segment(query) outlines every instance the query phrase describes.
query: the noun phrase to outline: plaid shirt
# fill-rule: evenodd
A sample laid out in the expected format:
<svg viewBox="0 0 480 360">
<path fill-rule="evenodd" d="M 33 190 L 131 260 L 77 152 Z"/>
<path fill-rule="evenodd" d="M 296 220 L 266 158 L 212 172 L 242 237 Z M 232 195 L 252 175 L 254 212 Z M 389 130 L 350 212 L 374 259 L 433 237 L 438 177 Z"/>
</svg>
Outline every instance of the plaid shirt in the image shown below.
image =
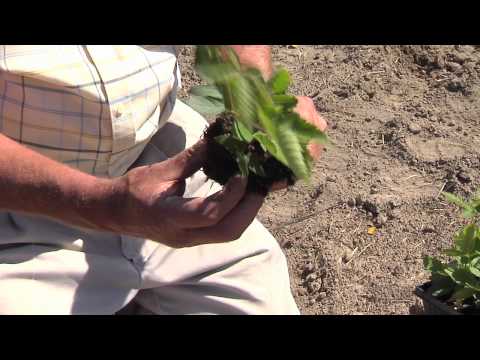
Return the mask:
<svg viewBox="0 0 480 360">
<path fill-rule="evenodd" d="M 138 157 L 150 139 L 167 120 L 173 106 L 180 79 L 174 46 L 92 46 L 2 45 L 0 49 L 0 132 L 26 146 L 48 157 L 91 174 L 112 177 L 122 175 Z"/>
</svg>

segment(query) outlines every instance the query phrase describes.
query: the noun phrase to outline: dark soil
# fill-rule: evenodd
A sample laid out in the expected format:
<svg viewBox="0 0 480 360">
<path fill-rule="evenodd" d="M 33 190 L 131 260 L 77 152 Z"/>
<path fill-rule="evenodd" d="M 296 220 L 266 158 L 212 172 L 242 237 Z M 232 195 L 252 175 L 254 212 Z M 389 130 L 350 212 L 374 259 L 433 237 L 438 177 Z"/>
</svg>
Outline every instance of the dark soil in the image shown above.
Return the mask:
<svg viewBox="0 0 480 360">
<path fill-rule="evenodd" d="M 233 176 L 240 173 L 235 157 L 214 139 L 223 134 L 232 134 L 233 118 L 229 115 L 223 114 L 213 121 L 204 133 L 207 140 L 207 154 L 208 162 L 204 165 L 203 172 L 210 178 L 223 185 Z M 258 142 L 254 139 L 246 149 L 246 153 L 261 164 L 267 176 L 263 177 L 253 173 L 249 173 L 247 191 L 267 195 L 272 184 L 282 181 L 287 181 L 288 185 L 293 185 L 295 181 L 292 171 L 268 153 L 264 151 Z"/>
</svg>

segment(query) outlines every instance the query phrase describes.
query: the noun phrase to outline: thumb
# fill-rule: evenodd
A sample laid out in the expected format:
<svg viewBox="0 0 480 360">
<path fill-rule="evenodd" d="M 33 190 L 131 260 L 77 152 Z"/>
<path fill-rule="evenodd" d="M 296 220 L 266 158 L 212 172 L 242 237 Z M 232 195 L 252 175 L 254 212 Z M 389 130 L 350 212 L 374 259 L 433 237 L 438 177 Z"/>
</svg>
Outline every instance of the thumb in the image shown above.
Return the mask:
<svg viewBox="0 0 480 360">
<path fill-rule="evenodd" d="M 185 179 L 191 176 L 201 168 L 205 164 L 207 156 L 207 144 L 205 139 L 202 139 L 194 145 L 173 157 L 163 162 L 164 173 L 163 178 L 168 181 L 172 181 L 178 179 Z"/>
</svg>

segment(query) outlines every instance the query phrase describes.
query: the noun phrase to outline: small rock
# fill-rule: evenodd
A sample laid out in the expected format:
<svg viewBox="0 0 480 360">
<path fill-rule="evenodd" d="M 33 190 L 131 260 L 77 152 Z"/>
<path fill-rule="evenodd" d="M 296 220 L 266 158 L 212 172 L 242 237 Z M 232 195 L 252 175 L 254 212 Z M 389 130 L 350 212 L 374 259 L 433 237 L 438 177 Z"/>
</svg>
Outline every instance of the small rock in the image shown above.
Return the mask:
<svg viewBox="0 0 480 360">
<path fill-rule="evenodd" d="M 297 291 L 299 295 L 303 296 L 307 295 L 307 290 L 303 287 L 299 287 Z"/>
<path fill-rule="evenodd" d="M 446 86 L 447 90 L 451 92 L 461 92 L 465 90 L 465 83 L 460 79 L 454 79 L 450 81 L 449 81 Z"/>
<path fill-rule="evenodd" d="M 309 304 L 311 306 L 315 305 L 316 301 L 314 298 L 313 298 L 309 299 L 308 305 Z"/>
<path fill-rule="evenodd" d="M 396 219 L 400 217 L 400 211 L 397 209 L 391 209 L 393 210 L 388 210 L 387 213 L 387 217 L 390 219 Z"/>
<path fill-rule="evenodd" d="M 366 117 L 365 120 L 365 122 L 370 122 L 373 120 L 369 117 Z"/>
<path fill-rule="evenodd" d="M 379 192 L 378 186 L 377 188 L 374 184 L 372 187 L 371 185 L 370 194 L 378 194 Z"/>
<path fill-rule="evenodd" d="M 342 261 L 345 263 L 349 262 L 353 257 L 353 250 L 347 248 L 342 256 Z"/>
<path fill-rule="evenodd" d="M 380 228 L 381 227 L 383 227 L 387 222 L 387 217 L 385 215 L 381 214 L 375 218 L 375 225 Z"/>
<path fill-rule="evenodd" d="M 420 133 L 422 128 L 417 124 L 413 123 L 410 123 L 408 126 L 409 131 L 414 134 L 416 134 Z"/>
<path fill-rule="evenodd" d="M 452 127 L 456 125 L 455 122 L 450 120 L 447 125 L 450 127 Z"/>
<path fill-rule="evenodd" d="M 457 175 L 458 180 L 462 183 L 465 184 L 465 183 L 469 183 L 471 182 L 471 178 L 470 177 L 467 173 L 463 172 L 459 172 Z"/>
<path fill-rule="evenodd" d="M 307 275 L 306 280 L 305 278 L 306 282 L 311 282 L 316 280 L 317 279 L 317 275 L 314 273 L 309 273 L 311 274 Z"/>
<path fill-rule="evenodd" d="M 317 282 L 310 282 L 308 283 L 307 284 L 307 289 L 309 294 L 315 293 L 319 291 L 321 287 L 321 283 Z"/>
<path fill-rule="evenodd" d="M 463 72 L 463 66 L 455 62 L 449 62 L 446 67 L 447 67 L 448 70 L 456 74 Z"/>
<path fill-rule="evenodd" d="M 336 179 L 334 177 L 328 176 L 326 177 L 326 181 L 331 182 L 336 182 Z"/>
<path fill-rule="evenodd" d="M 347 98 L 351 95 L 350 94 L 346 89 L 337 89 L 339 90 L 335 90 L 333 93 L 339 97 L 343 98 Z"/>
<path fill-rule="evenodd" d="M 321 300 L 327 297 L 327 296 L 326 292 L 320 292 L 318 295 L 318 300 Z"/>
<path fill-rule="evenodd" d="M 401 200 L 397 199 L 393 199 L 388 201 L 388 205 L 393 209 L 393 208 L 397 208 L 401 206 Z"/>
<path fill-rule="evenodd" d="M 311 273 L 315 270 L 315 267 L 313 263 L 310 262 L 306 264 L 305 265 L 303 269 L 304 274 L 307 275 Z"/>
<path fill-rule="evenodd" d="M 423 227 L 422 232 L 425 233 L 432 233 L 436 232 L 435 228 L 434 227 L 430 225 L 427 225 Z"/>
<path fill-rule="evenodd" d="M 350 207 L 354 207 L 356 206 L 356 202 L 354 198 L 351 198 L 347 200 L 347 205 Z"/>
<path fill-rule="evenodd" d="M 452 181 L 447 181 L 445 185 L 444 190 L 445 192 L 449 192 L 454 193 L 457 187 L 457 185 L 455 181 L 451 180 Z"/>
</svg>

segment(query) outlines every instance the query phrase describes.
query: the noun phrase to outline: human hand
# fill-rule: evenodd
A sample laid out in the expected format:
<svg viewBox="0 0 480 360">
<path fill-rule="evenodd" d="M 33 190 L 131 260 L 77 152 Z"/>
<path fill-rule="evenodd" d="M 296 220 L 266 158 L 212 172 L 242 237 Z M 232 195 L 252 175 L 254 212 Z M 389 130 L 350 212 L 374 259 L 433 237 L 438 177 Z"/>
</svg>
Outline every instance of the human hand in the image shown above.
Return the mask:
<svg viewBox="0 0 480 360">
<path fill-rule="evenodd" d="M 174 248 L 190 247 L 202 244 L 227 242 L 238 239 L 254 219 L 263 203 L 264 198 L 260 195 L 246 192 L 247 179 L 237 176 L 229 180 L 223 189 L 206 198 L 182 198 L 185 187 L 185 179 L 192 175 L 202 167 L 205 161 L 206 153 L 206 142 L 202 140 L 195 145 L 172 158 L 157 164 L 135 168 L 119 179 L 117 185 L 121 188 L 122 200 L 121 210 L 110 224 L 111 230 L 128 235 L 150 239 Z"/>
</svg>

